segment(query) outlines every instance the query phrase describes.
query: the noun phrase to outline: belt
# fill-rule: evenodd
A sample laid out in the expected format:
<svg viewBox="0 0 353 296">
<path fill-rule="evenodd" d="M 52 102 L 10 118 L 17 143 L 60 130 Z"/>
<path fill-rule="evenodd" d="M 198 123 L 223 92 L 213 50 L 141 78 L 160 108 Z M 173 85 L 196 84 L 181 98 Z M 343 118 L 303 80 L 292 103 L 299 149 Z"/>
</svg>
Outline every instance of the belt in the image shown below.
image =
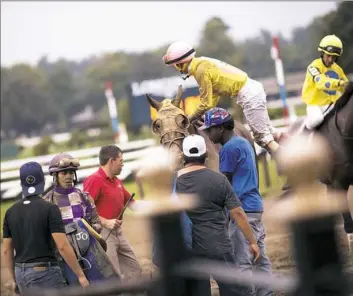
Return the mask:
<svg viewBox="0 0 353 296">
<path fill-rule="evenodd" d="M 246 215 L 248 219 L 248 221 L 261 220 L 262 220 L 262 218 L 263 212 L 245 212 Z M 234 225 L 235 223 L 236 222 L 232 220 L 230 216 L 229 218 Z"/>
<path fill-rule="evenodd" d="M 248 218 L 252 218 L 259 219 L 261 220 L 262 218 L 263 212 L 246 212 L 245 210 L 245 214 L 246 214 Z"/>
<path fill-rule="evenodd" d="M 15 263 L 16 268 L 17 267 L 24 268 L 41 267 L 52 267 L 59 266 L 57 262 L 33 262 L 31 263 Z"/>
</svg>

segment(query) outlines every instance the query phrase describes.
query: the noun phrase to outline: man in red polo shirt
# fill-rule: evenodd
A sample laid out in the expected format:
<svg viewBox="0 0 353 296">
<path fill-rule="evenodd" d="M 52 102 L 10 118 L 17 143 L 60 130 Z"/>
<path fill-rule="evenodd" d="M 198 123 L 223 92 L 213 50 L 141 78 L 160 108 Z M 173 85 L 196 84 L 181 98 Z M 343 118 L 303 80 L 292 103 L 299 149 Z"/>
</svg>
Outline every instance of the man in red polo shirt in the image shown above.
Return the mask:
<svg viewBox="0 0 353 296">
<path fill-rule="evenodd" d="M 95 202 L 97 211 L 101 220 L 103 228 L 101 234 L 104 239 L 109 235 L 107 241 L 107 254 L 116 268 L 120 273 L 121 277 L 126 279 L 141 275 L 141 267 L 130 245 L 123 235 L 121 227 L 122 221 L 117 219 L 121 213 L 125 205 L 128 201 L 131 195 L 124 187 L 121 181 L 117 177 L 121 172 L 123 165 L 123 153 L 116 145 L 110 145 L 102 147 L 99 153 L 99 157 L 100 167 L 98 171 L 89 176 L 84 180 L 83 187 L 84 191 L 89 193 Z M 135 209 L 134 204 L 138 203 L 132 199 L 129 204 L 129 208 Z"/>
</svg>

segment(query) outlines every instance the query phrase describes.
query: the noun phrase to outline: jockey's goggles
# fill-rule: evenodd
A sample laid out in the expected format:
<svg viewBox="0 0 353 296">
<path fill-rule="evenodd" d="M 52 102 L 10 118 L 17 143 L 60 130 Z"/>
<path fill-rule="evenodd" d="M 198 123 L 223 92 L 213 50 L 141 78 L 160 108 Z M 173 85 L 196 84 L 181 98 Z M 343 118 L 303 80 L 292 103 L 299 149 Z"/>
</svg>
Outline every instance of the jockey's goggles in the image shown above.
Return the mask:
<svg viewBox="0 0 353 296">
<path fill-rule="evenodd" d="M 71 166 L 76 168 L 80 166 L 79 160 L 77 159 L 73 159 L 66 158 L 62 159 L 55 165 L 59 168 L 64 168 L 71 167 Z"/>
<path fill-rule="evenodd" d="M 341 55 L 342 53 L 342 48 L 337 47 L 333 46 L 328 46 L 324 47 L 320 47 L 322 50 L 330 54 L 332 54 Z"/>
</svg>

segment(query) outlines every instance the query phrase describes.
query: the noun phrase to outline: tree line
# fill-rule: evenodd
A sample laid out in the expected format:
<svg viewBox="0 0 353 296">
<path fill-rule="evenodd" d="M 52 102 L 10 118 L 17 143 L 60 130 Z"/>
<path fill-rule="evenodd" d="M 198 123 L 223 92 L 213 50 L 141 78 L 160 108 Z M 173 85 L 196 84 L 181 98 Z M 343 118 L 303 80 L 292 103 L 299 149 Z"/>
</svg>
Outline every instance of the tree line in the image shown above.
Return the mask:
<svg viewBox="0 0 353 296">
<path fill-rule="evenodd" d="M 67 131 L 70 126 L 70 117 L 80 111 L 87 105 L 92 105 L 95 111 L 103 110 L 104 116 L 108 116 L 104 94 L 104 86 L 106 81 L 112 81 L 115 95 L 119 102 L 126 105 L 127 96 L 126 91 L 126 85 L 130 82 L 176 75 L 175 70 L 165 67 L 161 59 L 168 45 L 166 44 L 153 50 L 140 53 L 134 53 L 122 51 L 107 53 L 100 56 L 93 56 L 80 61 L 71 61 L 62 59 L 50 63 L 44 55 L 34 67 L 26 64 L 18 64 L 8 67 L 1 67 L 1 124 L 2 134 L 37 134 L 41 132 L 46 124 L 52 124 L 56 131 Z M 304 71 L 307 66 L 314 58 L 318 56 L 317 49 L 320 39 L 327 34 L 336 34 L 341 38 L 344 44 L 344 55 L 339 61 L 346 73 L 353 73 L 353 2 L 341 2 L 334 11 L 320 17 L 315 18 L 307 27 L 294 28 L 291 39 L 278 35 L 285 73 Z M 198 55 L 203 55 L 217 58 L 234 65 L 244 70 L 253 78 L 274 76 L 274 65 L 270 55 L 270 50 L 272 43 L 272 34 L 266 30 L 260 30 L 259 35 L 239 43 L 229 36 L 228 32 L 229 26 L 219 17 L 212 17 L 205 23 L 199 42 L 196 46 Z M 122 121 L 128 122 L 128 118 L 123 116 Z"/>
</svg>

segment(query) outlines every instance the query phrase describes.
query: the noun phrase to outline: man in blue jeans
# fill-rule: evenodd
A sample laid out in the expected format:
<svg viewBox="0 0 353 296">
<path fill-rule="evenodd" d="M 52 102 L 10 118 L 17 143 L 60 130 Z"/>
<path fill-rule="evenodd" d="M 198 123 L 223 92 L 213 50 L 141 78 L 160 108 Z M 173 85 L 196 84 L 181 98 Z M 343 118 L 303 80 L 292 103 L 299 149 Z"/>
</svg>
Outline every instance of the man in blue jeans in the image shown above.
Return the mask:
<svg viewBox="0 0 353 296">
<path fill-rule="evenodd" d="M 63 276 L 55 254 L 55 245 L 60 254 L 78 278 L 79 282 L 82 287 L 88 286 L 89 284 L 78 262 L 74 252 L 66 236 L 59 208 L 55 205 L 47 202 L 42 199 L 41 195 L 44 191 L 45 180 L 42 168 L 37 162 L 28 162 L 21 166 L 20 171 L 20 175 L 23 199 L 16 203 L 8 209 L 4 217 L 3 232 L 3 258 L 10 275 L 10 281 L 9 285 L 13 291 L 17 284 L 20 293 L 23 294 L 27 288 L 32 288 L 37 287 L 49 289 L 56 289 L 65 287 L 66 283 Z M 16 256 L 14 256 L 14 250 L 16 250 Z"/>
<path fill-rule="evenodd" d="M 192 225 L 191 232 L 192 236 L 191 241 L 191 253 L 201 259 L 209 259 L 221 261 L 225 264 L 234 264 L 235 261 L 231 241 L 228 234 L 228 224 L 229 220 L 226 214 L 227 209 L 229 214 L 236 223 L 248 242 L 249 253 L 252 260 L 259 260 L 260 250 L 246 215 L 243 210 L 240 202 L 233 190 L 230 184 L 225 176 L 206 167 L 205 163 L 207 156 L 206 144 L 204 138 L 199 135 L 189 135 L 183 141 L 183 151 L 184 167 L 177 172 L 176 188 L 176 194 L 191 194 L 198 197 L 198 204 L 194 208 L 186 210 L 186 214 L 191 221 Z M 250 295 L 251 291 L 248 286 L 237 284 L 224 283 L 211 274 L 218 284 L 219 288 L 220 296 L 237 296 Z M 189 295 L 211 296 L 210 281 L 204 280 L 189 288 L 194 292 Z"/>
<path fill-rule="evenodd" d="M 251 275 L 253 269 L 266 273 L 271 273 L 271 264 L 266 254 L 264 242 L 265 236 L 265 229 L 262 221 L 263 203 L 258 186 L 258 177 L 254 150 L 247 139 L 238 136 L 234 136 L 234 121 L 231 115 L 225 109 L 216 107 L 210 110 L 205 114 L 204 124 L 200 129 L 206 131 L 210 139 L 213 143 L 222 145 L 219 155 L 220 168 L 220 172 L 225 175 L 232 185 L 233 190 L 240 200 L 256 238 L 261 251 L 261 257 L 255 262 L 253 262 L 247 241 L 237 225 L 234 221 L 230 221 L 229 232 L 233 246 L 237 264 L 240 269 Z M 273 291 L 259 287 L 253 287 L 250 295 L 263 296 L 268 296 L 273 295 Z"/>
</svg>

